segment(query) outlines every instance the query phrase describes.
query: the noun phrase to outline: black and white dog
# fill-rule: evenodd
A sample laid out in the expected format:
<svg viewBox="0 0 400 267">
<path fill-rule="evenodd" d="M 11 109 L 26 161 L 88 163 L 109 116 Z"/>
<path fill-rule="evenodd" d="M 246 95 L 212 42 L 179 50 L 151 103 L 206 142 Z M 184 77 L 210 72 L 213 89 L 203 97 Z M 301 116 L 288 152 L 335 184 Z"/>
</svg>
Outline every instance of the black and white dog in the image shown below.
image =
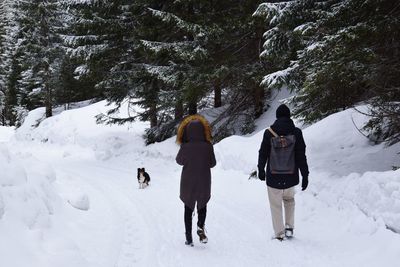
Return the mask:
<svg viewBox="0 0 400 267">
<path fill-rule="evenodd" d="M 139 189 L 143 189 L 148 186 L 150 181 L 150 177 L 148 173 L 145 170 L 145 168 L 138 168 L 137 178 L 138 180 L 139 185 Z"/>
</svg>

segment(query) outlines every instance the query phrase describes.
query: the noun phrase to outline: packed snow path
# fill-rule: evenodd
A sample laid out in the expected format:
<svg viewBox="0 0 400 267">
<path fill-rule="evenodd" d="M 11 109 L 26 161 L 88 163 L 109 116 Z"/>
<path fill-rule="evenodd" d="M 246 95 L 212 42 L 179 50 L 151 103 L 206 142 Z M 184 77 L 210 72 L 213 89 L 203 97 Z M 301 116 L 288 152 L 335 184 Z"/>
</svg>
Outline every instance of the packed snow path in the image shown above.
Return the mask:
<svg viewBox="0 0 400 267">
<path fill-rule="evenodd" d="M 171 158 L 154 157 L 138 154 L 136 158 L 124 162 L 110 161 L 102 162 L 69 158 L 60 160 L 55 157 L 45 157 L 46 151 L 42 150 L 38 157 L 46 160 L 56 171 L 60 187 L 77 187 L 89 195 L 91 207 L 80 221 L 70 222 L 76 226 L 76 242 L 83 255 L 92 266 L 102 267 L 155 266 L 379 266 L 390 265 L 400 258 L 400 236 L 386 229 L 382 222 L 377 222 L 366 216 L 353 204 L 345 200 L 337 199 L 333 196 L 320 198 L 311 188 L 305 192 L 299 192 L 296 196 L 296 226 L 294 239 L 282 242 L 271 240 L 272 230 L 265 183 L 257 180 L 249 180 L 241 171 L 227 171 L 217 168 L 213 170 L 212 198 L 209 204 L 206 227 L 210 242 L 204 245 L 196 241 L 194 249 L 184 246 L 183 205 L 178 197 L 180 169 Z M 144 161 L 152 177 L 151 187 L 139 191 L 136 177 L 136 167 L 141 167 Z"/>
</svg>

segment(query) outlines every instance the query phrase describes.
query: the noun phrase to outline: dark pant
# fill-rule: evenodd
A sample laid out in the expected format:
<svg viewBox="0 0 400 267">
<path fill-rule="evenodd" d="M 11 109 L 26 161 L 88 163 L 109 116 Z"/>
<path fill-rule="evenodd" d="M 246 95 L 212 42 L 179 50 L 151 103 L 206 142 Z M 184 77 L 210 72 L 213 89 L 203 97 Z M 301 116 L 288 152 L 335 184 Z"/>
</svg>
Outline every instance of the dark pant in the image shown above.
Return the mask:
<svg viewBox="0 0 400 267">
<path fill-rule="evenodd" d="M 192 220 L 193 210 L 185 205 L 184 219 L 185 223 L 186 237 L 191 240 L 192 230 Z M 196 212 L 198 212 L 198 219 L 197 226 L 201 228 L 204 228 L 205 220 L 206 218 L 207 208 L 206 206 Z"/>
</svg>

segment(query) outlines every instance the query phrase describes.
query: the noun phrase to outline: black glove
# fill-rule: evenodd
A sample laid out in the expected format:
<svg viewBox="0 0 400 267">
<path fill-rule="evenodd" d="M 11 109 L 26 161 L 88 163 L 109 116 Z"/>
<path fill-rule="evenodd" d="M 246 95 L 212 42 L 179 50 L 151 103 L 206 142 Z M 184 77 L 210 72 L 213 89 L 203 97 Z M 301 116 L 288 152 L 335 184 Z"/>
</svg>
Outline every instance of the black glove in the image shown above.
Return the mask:
<svg viewBox="0 0 400 267">
<path fill-rule="evenodd" d="M 263 181 L 265 181 L 265 177 L 266 177 L 265 171 L 260 169 L 258 172 L 258 178 Z"/>
<path fill-rule="evenodd" d="M 306 190 L 306 189 L 308 185 L 308 177 L 303 177 L 302 182 L 302 186 L 301 184 L 302 190 L 302 191 Z"/>
</svg>

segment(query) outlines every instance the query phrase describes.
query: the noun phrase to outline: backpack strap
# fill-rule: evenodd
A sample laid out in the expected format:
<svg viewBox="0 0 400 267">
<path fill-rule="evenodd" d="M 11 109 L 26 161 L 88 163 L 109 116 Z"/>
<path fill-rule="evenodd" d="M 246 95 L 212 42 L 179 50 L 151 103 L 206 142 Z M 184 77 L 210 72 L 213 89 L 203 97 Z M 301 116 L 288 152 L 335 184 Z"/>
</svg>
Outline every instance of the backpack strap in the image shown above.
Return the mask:
<svg viewBox="0 0 400 267">
<path fill-rule="evenodd" d="M 279 135 L 274 131 L 273 131 L 271 127 L 267 129 L 269 130 L 268 131 L 275 137 L 279 137 Z"/>
</svg>

